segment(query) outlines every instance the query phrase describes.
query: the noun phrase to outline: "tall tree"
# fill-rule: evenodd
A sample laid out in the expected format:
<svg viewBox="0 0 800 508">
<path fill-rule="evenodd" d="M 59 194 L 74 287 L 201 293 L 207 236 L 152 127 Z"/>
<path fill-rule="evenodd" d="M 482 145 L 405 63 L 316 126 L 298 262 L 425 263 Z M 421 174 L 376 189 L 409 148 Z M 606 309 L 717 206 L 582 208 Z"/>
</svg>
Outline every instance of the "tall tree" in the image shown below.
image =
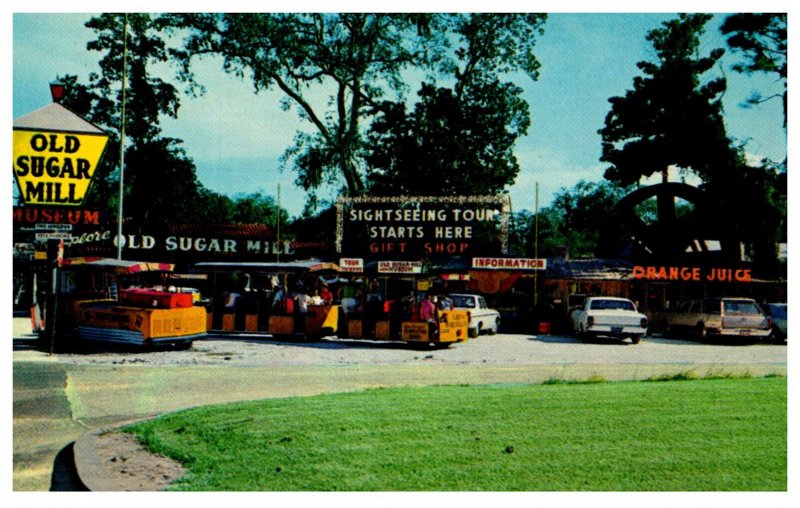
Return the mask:
<svg viewBox="0 0 800 508">
<path fill-rule="evenodd" d="M 113 118 L 114 104 L 113 100 L 97 93 L 89 86 L 78 81 L 78 77 L 74 75 L 55 76 L 57 81 L 65 85 L 65 92 L 61 104 L 80 116 L 103 128 L 108 136 L 108 141 L 104 154 L 94 174 L 84 205 L 90 208 L 102 211 L 106 216 L 114 216 L 117 204 L 118 186 L 118 177 L 114 176 L 120 159 L 113 154 L 119 154 L 119 132 L 118 125 L 113 125 Z"/>
<path fill-rule="evenodd" d="M 611 109 L 601 130 L 603 149 L 601 160 L 611 163 L 605 173 L 606 179 L 626 185 L 637 182 L 641 178 L 660 171 L 664 176 L 670 165 L 692 173 L 702 179 L 706 197 L 719 216 L 716 226 L 721 239 L 727 243 L 744 242 L 752 252 L 756 262 L 774 272 L 776 255 L 775 242 L 780 230 L 780 215 L 768 186 L 775 180 L 769 169 L 747 166 L 743 147 L 734 145 L 726 134 L 723 116 L 722 97 L 727 85 L 724 77 L 710 77 L 706 74 L 717 64 L 724 53 L 723 49 L 713 49 L 705 56 L 700 56 L 700 37 L 712 15 L 704 14 L 682 14 L 676 19 L 665 22 L 662 27 L 651 31 L 647 37 L 653 46 L 658 61 L 637 63 L 644 76 L 634 78 L 634 87 L 622 97 L 610 98 Z M 673 196 L 666 193 L 658 196 L 658 217 L 668 219 L 677 217 Z M 679 227 L 677 222 L 665 221 L 664 234 L 672 234 L 668 226 Z"/>
<path fill-rule="evenodd" d="M 711 14 L 682 14 L 678 18 L 664 22 L 662 27 L 651 31 L 647 36 L 655 51 L 656 61 L 641 61 L 637 65 L 644 75 L 634 78 L 633 87 L 624 96 L 610 98 L 611 109 L 600 132 L 602 139 L 602 160 L 611 164 L 604 174 L 607 179 L 627 185 L 658 172 L 666 176 L 668 168 L 673 165 L 696 174 L 705 181 L 718 177 L 737 165 L 737 155 L 726 134 L 723 118 L 722 96 L 726 88 L 725 77 L 708 78 L 705 74 L 715 66 L 724 53 L 724 49 L 713 49 L 705 56 L 699 56 L 701 38 Z"/>
<path fill-rule="evenodd" d="M 748 101 L 751 104 L 757 104 L 776 98 L 782 98 L 784 115 L 783 126 L 787 127 L 787 109 L 788 101 L 787 78 L 788 67 L 787 62 L 787 13 L 740 13 L 727 16 L 720 28 L 721 33 L 727 36 L 728 45 L 743 56 L 743 61 L 734 65 L 732 69 L 742 73 L 749 74 L 758 72 L 770 74 L 774 74 L 783 87 L 782 93 L 766 95 L 755 91 Z"/>
<path fill-rule="evenodd" d="M 475 188 L 486 194 L 498 194 L 512 183 L 520 169 L 513 151 L 514 141 L 527 132 L 530 122 L 528 105 L 521 97 L 522 89 L 513 84 L 501 81 L 502 76 L 513 71 L 521 71 L 534 80 L 538 79 L 540 64 L 533 51 L 537 35 L 541 34 L 546 15 L 536 14 L 499 15 L 495 14 L 470 14 L 451 18 L 456 47 L 452 58 L 440 70 L 442 76 L 449 76 L 454 83 L 452 89 L 423 83 L 418 94 L 420 99 L 409 114 L 403 102 L 386 102 L 381 105 L 379 114 L 371 126 L 366 159 L 371 192 L 377 194 L 432 195 L 448 194 L 456 195 L 475 194 Z"/>
<path fill-rule="evenodd" d="M 314 127 L 313 133 L 298 132 L 294 149 L 289 154 L 298 173 L 298 182 L 307 188 L 314 188 L 331 175 L 343 178 L 348 192 L 353 195 L 362 193 L 364 186 L 359 166 L 362 143 L 360 128 L 366 105 L 392 91 L 402 91 L 401 71 L 409 66 L 433 61 L 438 53 L 426 51 L 425 45 L 435 44 L 440 32 L 430 27 L 431 16 L 424 15 L 347 13 L 343 14 L 251 14 L 198 13 L 166 15 L 160 19 L 163 26 L 188 32 L 182 50 L 174 54 L 184 67 L 183 77 L 196 87 L 191 68 L 192 59 L 206 55 L 223 56 L 225 71 L 240 77 L 248 76 L 252 79 L 256 92 L 276 88 L 284 94 L 283 108 L 287 109 L 294 105 L 299 109 L 300 116 Z"/>
<path fill-rule="evenodd" d="M 370 192 L 377 195 L 471 195 L 477 191 L 487 195 L 502 193 L 508 185 L 512 184 L 520 169 L 512 147 L 518 137 L 525 134 L 530 123 L 527 104 L 520 97 L 521 88 L 493 81 L 467 85 L 459 94 L 453 90 L 424 84 L 419 93 L 421 99 L 410 114 L 406 114 L 404 104 L 395 104 L 380 115 L 372 125 L 368 136 L 370 148 L 365 158 L 369 166 Z"/>
<path fill-rule="evenodd" d="M 787 43 L 787 13 L 740 13 L 727 16 L 720 29 L 723 35 L 727 36 L 728 45 L 743 57 L 742 61 L 733 66 L 734 70 L 745 74 L 762 73 L 773 75 L 783 90 L 778 93 L 765 95 L 761 92 L 753 92 L 748 102 L 753 105 L 777 98 L 781 98 L 783 105 L 783 128 L 787 127 L 788 116 L 787 111 L 788 100 L 787 79 L 788 72 Z M 752 191 L 751 194 L 761 198 L 755 203 L 759 208 L 747 216 L 753 222 L 757 222 L 753 227 L 764 232 L 761 236 L 763 240 L 754 246 L 755 255 L 774 260 L 774 245 L 770 240 L 787 241 L 787 161 L 785 157 L 781 163 L 763 160 L 760 168 L 750 168 L 748 185 Z"/>
<path fill-rule="evenodd" d="M 315 13 L 311 14 L 184 14 L 163 16 L 163 26 L 187 32 L 182 49 L 174 54 L 183 64 L 183 77 L 196 86 L 191 70 L 192 59 L 206 55 L 222 56 L 225 70 L 240 77 L 250 76 L 257 91 L 276 88 L 284 94 L 283 107 L 297 106 L 301 117 L 313 126 L 312 132 L 298 131 L 294 145 L 285 152 L 284 161 L 294 166 L 299 184 L 311 192 L 324 183 L 344 181 L 346 194 L 357 195 L 365 191 L 364 127 L 389 96 L 394 95 L 402 101 L 408 88 L 402 72 L 409 69 L 449 75 L 491 73 L 519 70 L 532 74 L 539 68 L 531 49 L 543 18 L 539 15 L 511 15 Z M 462 44 L 449 52 L 453 37 Z"/>
<path fill-rule="evenodd" d="M 155 29 L 151 16 L 147 14 L 103 14 L 90 19 L 85 25 L 96 33 L 96 39 L 87 43 L 87 49 L 102 53 L 99 63 L 100 72 L 90 74 L 88 84 L 82 86 L 74 81 L 75 91 L 70 94 L 70 104 L 111 134 L 117 152 L 107 152 L 104 163 L 106 182 L 96 187 L 103 198 L 116 203 L 117 198 L 108 184 L 110 179 L 119 182 L 119 159 L 108 155 L 119 152 L 120 135 L 122 130 L 123 72 L 126 79 L 125 96 L 125 201 L 124 212 L 133 224 L 145 225 L 187 221 L 192 215 L 199 185 L 196 178 L 194 163 L 180 147 L 180 140 L 162 136 L 160 121 L 163 115 L 176 118 L 180 103 L 177 88 L 151 73 L 152 67 L 168 59 L 165 43 Z M 117 167 L 117 175 L 110 175 L 109 166 L 113 162 Z M 123 53 L 127 53 L 126 65 L 123 65 Z"/>
</svg>

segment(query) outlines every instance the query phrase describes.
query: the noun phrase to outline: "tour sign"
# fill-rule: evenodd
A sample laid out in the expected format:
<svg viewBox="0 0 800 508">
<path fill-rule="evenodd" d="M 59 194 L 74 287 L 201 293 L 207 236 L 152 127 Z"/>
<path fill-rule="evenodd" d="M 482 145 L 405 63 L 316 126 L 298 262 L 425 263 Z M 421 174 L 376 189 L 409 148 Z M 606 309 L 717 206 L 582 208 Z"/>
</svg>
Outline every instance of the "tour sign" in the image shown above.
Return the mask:
<svg viewBox="0 0 800 508">
<path fill-rule="evenodd" d="M 13 169 L 22 199 L 27 205 L 38 205 L 79 206 L 83 203 L 109 138 L 103 131 L 58 104 L 53 104 L 38 111 L 14 121 L 13 140 Z"/>
<path fill-rule="evenodd" d="M 510 198 L 506 195 L 493 196 L 361 196 L 337 199 L 337 223 L 336 250 L 340 253 L 409 260 L 439 256 L 457 255 L 466 256 L 482 252 L 486 254 L 503 253 L 507 252 L 510 209 Z M 344 241 L 347 236 L 347 247 Z"/>
</svg>

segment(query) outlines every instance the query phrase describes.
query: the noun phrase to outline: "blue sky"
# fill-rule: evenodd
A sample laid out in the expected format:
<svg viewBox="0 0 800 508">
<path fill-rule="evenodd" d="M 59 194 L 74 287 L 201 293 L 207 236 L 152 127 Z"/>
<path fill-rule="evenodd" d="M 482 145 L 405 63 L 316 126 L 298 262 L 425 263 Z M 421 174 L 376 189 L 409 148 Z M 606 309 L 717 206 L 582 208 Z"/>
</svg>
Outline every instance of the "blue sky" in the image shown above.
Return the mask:
<svg viewBox="0 0 800 508">
<path fill-rule="evenodd" d="M 510 192 L 514 210 L 535 209 L 534 192 L 536 181 L 540 188 L 540 206 L 547 206 L 558 189 L 571 187 L 580 180 L 601 181 L 605 165 L 599 161 L 600 139 L 598 132 L 609 109 L 608 97 L 623 95 L 632 85 L 633 76 L 639 75 L 636 62 L 654 57 L 645 35 L 675 14 L 552 13 L 535 48 L 542 65 L 539 82 L 524 77 L 514 81 L 524 89 L 533 120 L 527 136 L 518 140 L 515 151 L 522 169 Z M 293 184 L 295 176 L 291 171 L 278 172 L 279 158 L 298 128 L 304 128 L 295 111 L 281 111 L 278 93 L 253 94 L 252 84 L 224 74 L 218 61 L 207 61 L 199 69 L 199 77 L 208 92 L 200 99 L 183 98 L 178 120 L 163 121 L 164 135 L 182 139 L 188 155 L 194 159 L 201 183 L 214 191 L 228 194 L 261 191 L 274 196 L 281 182 L 282 205 L 293 215 L 301 212 L 305 194 Z M 33 111 L 50 103 L 48 83 L 58 75 L 76 74 L 84 81 L 90 72 L 97 70 L 98 53 L 86 51 L 86 43 L 93 38 L 93 32 L 83 26 L 89 15 L 69 13 L 14 13 L 12 42 L 13 62 L 13 119 Z M 748 155 L 783 160 L 787 149 L 780 102 L 773 101 L 751 110 L 739 106 L 756 89 L 767 95 L 781 90 L 771 78 L 741 76 L 729 68 L 737 56 L 728 52 L 719 71 L 727 75 L 730 85 L 724 99 L 728 132 L 732 138 L 746 143 Z M 720 15 L 708 25 L 703 49 L 726 46 L 717 28 L 724 15 Z M 412 97 L 419 83 L 410 83 Z"/>
</svg>

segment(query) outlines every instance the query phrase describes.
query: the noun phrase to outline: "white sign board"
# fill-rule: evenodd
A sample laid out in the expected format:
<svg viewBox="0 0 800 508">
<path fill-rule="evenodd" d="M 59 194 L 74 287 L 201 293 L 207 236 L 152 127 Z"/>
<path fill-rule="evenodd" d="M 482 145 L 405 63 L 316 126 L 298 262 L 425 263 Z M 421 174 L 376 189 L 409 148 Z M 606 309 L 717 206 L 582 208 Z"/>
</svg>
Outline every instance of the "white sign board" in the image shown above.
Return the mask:
<svg viewBox="0 0 800 508">
<path fill-rule="evenodd" d="M 40 241 L 45 240 L 68 240 L 72 238 L 71 234 L 67 232 L 37 232 L 35 235 L 35 239 Z"/>
<path fill-rule="evenodd" d="M 341 272 L 356 273 L 363 273 L 364 269 L 364 260 L 361 258 L 340 258 L 339 268 Z"/>
<path fill-rule="evenodd" d="M 410 274 L 418 274 L 422 273 L 422 262 L 412 261 L 378 261 L 378 273 Z"/>
<path fill-rule="evenodd" d="M 546 259 L 524 258 L 496 258 L 483 257 L 479 258 L 473 258 L 472 267 L 474 269 L 512 270 L 542 270 L 546 269 Z"/>
<path fill-rule="evenodd" d="M 58 231 L 72 231 L 72 224 L 55 224 L 35 223 L 35 230 Z"/>
</svg>

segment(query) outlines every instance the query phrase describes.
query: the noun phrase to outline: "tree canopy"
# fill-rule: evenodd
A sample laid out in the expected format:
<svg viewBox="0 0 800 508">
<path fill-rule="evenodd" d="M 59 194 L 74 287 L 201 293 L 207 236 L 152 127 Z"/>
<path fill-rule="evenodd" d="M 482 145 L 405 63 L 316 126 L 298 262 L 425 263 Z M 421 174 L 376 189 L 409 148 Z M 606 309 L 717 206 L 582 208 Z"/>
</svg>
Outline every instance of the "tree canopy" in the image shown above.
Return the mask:
<svg viewBox="0 0 800 508">
<path fill-rule="evenodd" d="M 406 113 L 404 104 L 394 104 L 377 118 L 369 132 L 369 148 L 365 157 L 370 169 L 368 173 L 371 193 L 377 195 L 472 195 L 479 189 L 481 194 L 500 194 L 513 182 L 520 169 L 513 151 L 513 144 L 519 136 L 525 134 L 530 123 L 527 104 L 520 98 L 521 89 L 515 85 L 493 81 L 465 85 L 460 95 L 453 90 L 424 84 L 419 93 L 421 99 L 411 113 Z"/>
<path fill-rule="evenodd" d="M 566 253 L 571 257 L 583 257 L 596 255 L 600 234 L 609 218 L 615 205 L 629 190 L 607 181 L 595 182 L 581 180 L 571 188 L 562 187 L 555 195 L 551 204 L 539 210 L 538 225 L 538 249 L 534 245 L 534 224 L 537 216 L 532 212 L 522 211 L 513 215 L 510 230 L 510 243 L 512 251 L 518 255 L 529 255 L 538 250 L 541 257 L 558 257 Z"/>
<path fill-rule="evenodd" d="M 711 14 L 683 14 L 647 34 L 657 57 L 656 62 L 644 61 L 637 64 L 643 75 L 634 78 L 633 87 L 622 97 L 610 98 L 611 109 L 601 130 L 603 149 L 601 160 L 611 163 L 604 174 L 607 179 L 625 185 L 638 182 L 642 177 L 661 171 L 666 177 L 667 168 L 674 166 L 699 176 L 708 200 L 724 219 L 716 225 L 720 237 L 743 243 L 756 263 L 775 269 L 777 257 L 775 246 L 781 227 L 780 198 L 775 193 L 779 182 L 773 168 L 767 163 L 758 168 L 747 163 L 743 146 L 735 146 L 726 133 L 722 100 L 726 87 L 724 75 L 708 75 L 717 66 L 725 50 L 719 48 L 710 50 L 705 56 L 700 54 L 700 39 Z M 752 17 L 726 19 L 727 30 L 738 27 L 740 38 L 733 38 L 733 44 L 753 48 L 755 44 L 750 37 L 755 31 Z M 658 217 L 675 217 L 675 202 L 670 199 L 658 199 Z M 759 62 L 753 57 L 751 70 L 775 69 L 774 63 Z M 756 17 L 765 26 L 766 18 Z"/>
<path fill-rule="evenodd" d="M 185 221 L 192 216 L 196 202 L 198 186 L 194 163 L 180 146 L 181 141 L 163 136 L 160 121 L 162 116 L 176 117 L 180 104 L 179 90 L 150 71 L 153 66 L 169 59 L 165 44 L 155 28 L 149 14 L 102 14 L 87 21 L 86 26 L 95 32 L 97 38 L 87 43 L 87 49 L 102 53 L 99 63 L 100 73 L 90 73 L 88 85 L 79 84 L 74 77 L 67 77 L 69 94 L 64 103 L 75 108 L 111 134 L 115 151 L 108 153 L 119 153 L 119 142 L 125 142 L 124 206 L 135 212 L 123 211 L 133 224 L 140 226 Z M 119 158 L 106 156 L 96 183 L 95 202 L 110 208 L 119 202 L 113 183 L 119 184 Z M 124 122 L 125 139 L 121 140 L 123 120 L 123 75 L 126 79 L 124 90 L 125 117 Z M 116 168 L 116 176 L 112 175 L 112 168 Z M 126 52 L 127 57 L 123 66 L 123 56 Z M 176 194 L 183 197 L 179 200 L 175 199 Z"/>
<path fill-rule="evenodd" d="M 96 33 L 96 38 L 87 44 L 87 49 L 102 53 L 99 63 L 100 72 L 90 74 L 88 83 L 80 83 L 75 75 L 57 78 L 66 85 L 67 93 L 62 103 L 78 114 L 104 128 L 109 135 L 109 146 L 97 172 L 86 204 L 102 209 L 110 216 L 116 216 L 119 184 L 119 157 L 122 117 L 123 44 L 127 53 L 125 138 L 124 215 L 134 227 L 159 226 L 182 223 L 270 222 L 275 218 L 277 208 L 273 199 L 256 193 L 231 198 L 206 189 L 197 179 L 195 166 L 179 139 L 162 136 L 161 121 L 164 116 L 177 118 L 180 105 L 180 93 L 178 89 L 152 72 L 153 66 L 169 59 L 165 42 L 152 17 L 146 14 L 103 14 L 89 20 L 85 25 Z M 280 210 L 286 221 L 286 210 Z"/>
<path fill-rule="evenodd" d="M 727 36 L 727 43 L 733 50 L 743 56 L 743 60 L 732 67 L 735 71 L 747 74 L 759 72 L 773 74 L 783 86 L 782 93 L 765 96 L 759 92 L 755 92 L 748 101 L 751 104 L 757 104 L 778 97 L 782 98 L 784 114 L 783 127 L 787 127 L 787 107 L 788 103 L 787 78 L 788 71 L 787 48 L 787 13 L 739 13 L 727 16 L 720 29 L 721 33 Z"/>
<path fill-rule="evenodd" d="M 625 186 L 657 173 L 665 174 L 670 165 L 695 173 L 706 182 L 717 173 L 736 165 L 737 155 L 726 134 L 723 116 L 722 97 L 727 87 L 724 76 L 707 77 L 706 73 L 715 67 L 724 53 L 723 48 L 714 49 L 704 56 L 699 56 L 700 38 L 711 15 L 707 14 L 682 14 L 678 18 L 664 22 L 662 27 L 649 32 L 647 38 L 655 49 L 656 62 L 642 61 L 637 64 L 643 75 L 634 78 L 632 89 L 627 91 L 623 97 L 610 97 L 611 109 L 600 132 L 602 139 L 602 161 L 610 163 L 605 173 L 606 178 Z"/>
<path fill-rule="evenodd" d="M 248 14 L 197 13 L 164 15 L 160 21 L 163 26 L 186 34 L 181 49 L 173 54 L 183 65 L 182 77 L 193 87 L 198 85 L 192 73 L 192 60 L 207 55 L 222 56 L 225 72 L 251 79 L 256 91 L 278 89 L 284 94 L 284 108 L 297 107 L 301 117 L 314 127 L 311 132 L 300 131 L 283 159 L 297 171 L 297 183 L 311 192 L 326 182 L 344 181 L 346 195 L 359 195 L 366 189 L 365 126 L 374 115 L 387 111 L 385 102 L 395 96 L 402 102 L 408 88 L 403 72 L 414 71 L 457 79 L 456 97 L 474 76 L 482 76 L 486 83 L 500 73 L 521 71 L 535 78 L 540 65 L 531 51 L 546 16 L 534 14 L 389 14 L 367 13 Z"/>
</svg>

